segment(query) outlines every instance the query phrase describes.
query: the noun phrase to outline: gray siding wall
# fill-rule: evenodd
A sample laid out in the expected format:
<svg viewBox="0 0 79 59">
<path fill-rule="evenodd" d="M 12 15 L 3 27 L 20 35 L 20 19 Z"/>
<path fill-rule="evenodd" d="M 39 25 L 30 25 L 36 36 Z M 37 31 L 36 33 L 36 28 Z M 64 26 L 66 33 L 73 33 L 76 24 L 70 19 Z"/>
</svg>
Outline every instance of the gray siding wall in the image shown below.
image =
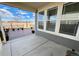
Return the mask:
<svg viewBox="0 0 79 59">
<path fill-rule="evenodd" d="M 65 38 L 58 36 L 54 35 L 44 32 L 39 31 L 35 33 L 37 34 L 35 35 L 39 35 L 47 39 L 55 42 L 62 45 L 72 49 L 74 49 L 78 51 L 79 51 L 79 41 L 76 41 L 71 39 Z"/>
</svg>

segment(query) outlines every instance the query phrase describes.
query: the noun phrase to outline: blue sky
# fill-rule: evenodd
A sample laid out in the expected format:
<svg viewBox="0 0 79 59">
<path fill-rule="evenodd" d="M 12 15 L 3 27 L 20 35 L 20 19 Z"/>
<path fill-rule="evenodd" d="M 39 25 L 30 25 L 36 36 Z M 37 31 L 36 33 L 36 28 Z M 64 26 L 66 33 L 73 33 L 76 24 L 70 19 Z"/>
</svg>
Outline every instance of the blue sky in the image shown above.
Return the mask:
<svg viewBox="0 0 79 59">
<path fill-rule="evenodd" d="M 35 13 L 29 12 L 31 11 L 24 10 L 17 8 L 6 5 L 4 5 L 0 4 L 0 9 L 4 9 L 12 13 L 14 17 L 20 17 L 18 19 L 21 21 L 29 21 L 27 20 L 31 21 L 34 21 L 35 17 Z M 11 20 L 11 17 L 8 18 L 10 19 L 2 19 L 5 21 Z"/>
</svg>

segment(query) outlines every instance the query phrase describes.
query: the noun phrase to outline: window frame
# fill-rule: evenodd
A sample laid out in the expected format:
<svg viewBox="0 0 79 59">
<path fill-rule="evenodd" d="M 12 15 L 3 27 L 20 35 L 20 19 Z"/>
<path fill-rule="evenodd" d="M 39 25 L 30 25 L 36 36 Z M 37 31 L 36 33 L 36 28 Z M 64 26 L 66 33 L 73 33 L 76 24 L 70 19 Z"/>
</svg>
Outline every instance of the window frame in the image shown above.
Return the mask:
<svg viewBox="0 0 79 59">
<path fill-rule="evenodd" d="M 37 29 L 42 30 L 44 30 L 44 21 L 45 14 L 44 10 L 40 11 L 39 11 L 37 15 L 38 15 L 37 18 Z M 44 12 L 43 19 L 43 20 L 39 20 L 39 14 L 40 12 Z M 43 29 L 40 29 L 39 26 L 38 22 L 40 21 L 43 21 Z"/>
<path fill-rule="evenodd" d="M 56 15 L 56 19 L 57 21 L 57 16 L 58 10 L 58 6 L 57 6 L 47 9 L 47 15 L 46 26 L 46 31 L 53 32 L 55 32 L 56 28 L 56 23 L 55 21 L 55 26 L 54 31 L 48 30 L 47 29 L 47 21 L 48 21 L 52 22 L 51 18 L 49 21 L 48 16 L 48 9 L 50 12 L 50 9 L 55 10 L 53 9 L 57 9 L 56 14 L 54 16 Z"/>
</svg>

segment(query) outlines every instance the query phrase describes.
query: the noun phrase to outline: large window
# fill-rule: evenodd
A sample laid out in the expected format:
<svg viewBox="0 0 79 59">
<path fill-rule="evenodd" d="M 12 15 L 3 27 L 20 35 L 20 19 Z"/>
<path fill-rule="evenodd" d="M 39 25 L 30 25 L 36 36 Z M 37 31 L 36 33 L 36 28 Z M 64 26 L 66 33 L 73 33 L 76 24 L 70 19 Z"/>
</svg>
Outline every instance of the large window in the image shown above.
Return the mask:
<svg viewBox="0 0 79 59">
<path fill-rule="evenodd" d="M 79 20 L 61 20 L 60 29 L 60 31 L 58 32 L 65 34 L 76 36 L 77 28 L 78 28 Z"/>
<path fill-rule="evenodd" d="M 79 12 L 79 2 L 74 2 L 76 3 L 70 3 L 64 4 L 63 11 L 62 13 L 64 14 L 71 13 L 75 13 Z"/>
<path fill-rule="evenodd" d="M 51 31 L 55 31 L 56 20 L 57 16 L 57 7 L 49 9 L 48 8 L 47 14 L 48 18 L 46 26 L 46 30 Z"/>
<path fill-rule="evenodd" d="M 44 29 L 44 11 L 40 12 L 39 11 L 38 20 L 38 28 L 40 29 Z"/>
</svg>

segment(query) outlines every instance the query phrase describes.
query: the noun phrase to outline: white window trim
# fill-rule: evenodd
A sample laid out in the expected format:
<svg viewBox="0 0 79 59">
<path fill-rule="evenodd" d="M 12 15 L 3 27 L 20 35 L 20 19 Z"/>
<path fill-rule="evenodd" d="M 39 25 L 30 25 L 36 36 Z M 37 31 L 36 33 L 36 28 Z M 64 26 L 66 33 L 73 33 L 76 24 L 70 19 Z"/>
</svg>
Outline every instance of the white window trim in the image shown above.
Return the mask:
<svg viewBox="0 0 79 59">
<path fill-rule="evenodd" d="M 45 25 L 47 25 L 47 21 L 53 21 L 51 20 L 52 19 L 48 20 L 48 17 L 45 18 L 47 18 L 45 22 L 46 22 Z M 58 10 L 58 6 L 54 7 L 51 9 L 57 9 Z M 56 24 L 55 25 L 55 29 L 54 27 L 55 31 L 51 31 L 52 32 L 56 32 Z M 50 8 L 46 10 L 46 15 L 47 17 L 47 12 Z M 44 29 L 46 30 L 44 31 L 49 31 L 49 30 Z M 56 23 L 57 23 L 57 18 L 56 19 Z M 58 13 L 58 11 L 56 12 Z M 55 15 L 57 16 L 57 14 Z"/>
<path fill-rule="evenodd" d="M 63 6 L 59 7 L 61 6 L 58 6 L 57 16 L 56 25 L 55 32 L 58 33 L 59 33 L 60 27 L 60 22 L 62 18 L 62 12 Z"/>
<path fill-rule="evenodd" d="M 79 24 L 78 27 L 76 35 L 76 40 L 78 40 L 79 42 Z"/>
<path fill-rule="evenodd" d="M 45 10 L 44 13 L 44 18 L 45 16 L 44 21 L 44 32 L 46 30 L 46 26 L 47 16 L 47 10 Z"/>
</svg>

